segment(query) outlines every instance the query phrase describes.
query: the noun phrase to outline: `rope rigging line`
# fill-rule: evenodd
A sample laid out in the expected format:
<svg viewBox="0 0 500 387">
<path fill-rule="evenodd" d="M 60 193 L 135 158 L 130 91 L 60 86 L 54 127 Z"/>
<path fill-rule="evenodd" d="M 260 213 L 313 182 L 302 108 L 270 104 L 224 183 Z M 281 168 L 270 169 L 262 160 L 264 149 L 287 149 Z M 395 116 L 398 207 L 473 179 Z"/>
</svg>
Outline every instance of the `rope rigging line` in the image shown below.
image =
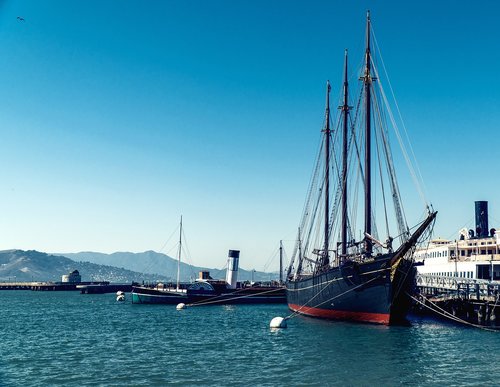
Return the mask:
<svg viewBox="0 0 500 387">
<path fill-rule="evenodd" d="M 196 274 L 193 270 L 194 265 L 191 258 L 191 254 L 189 249 L 187 239 L 185 235 L 184 228 L 182 231 L 182 235 L 184 243 L 182 245 L 182 250 L 184 254 L 185 260 L 187 263 L 189 267 L 189 269 L 193 278 L 196 278 Z"/>
<path fill-rule="evenodd" d="M 378 157 L 377 157 L 381 184 L 382 198 L 383 203 L 385 220 L 386 231 L 388 238 L 390 235 L 389 224 L 388 219 L 387 208 L 385 194 L 384 183 L 380 153 L 380 146 L 379 141 L 377 136 L 375 136 L 375 140 L 376 144 L 377 152 Z"/>
<path fill-rule="evenodd" d="M 196 302 L 189 304 L 187 304 L 188 307 L 199 306 L 218 303 L 231 301 L 239 299 L 247 298 L 261 295 L 279 291 L 280 289 L 274 289 L 265 291 L 236 297 L 226 298 L 222 298 L 225 296 L 223 295 L 215 296 L 211 298 L 206 301 L 202 301 Z M 233 292 L 233 294 L 238 293 L 240 293 L 246 289 L 241 289 L 238 291 Z"/>
<path fill-rule="evenodd" d="M 302 238 L 301 233 L 303 233 L 306 227 L 306 224 L 311 217 L 310 209 L 312 200 L 312 195 L 317 184 L 319 176 L 319 172 L 321 164 L 321 157 L 323 146 L 323 141 L 320 141 L 319 151 L 318 153 L 309 184 L 309 188 L 304 206 L 300 224 L 299 229 L 299 233 L 297 241 L 294 248 L 290 265 L 289 270 L 291 273 L 291 269 L 295 262 L 298 250 L 299 250 L 299 245 L 304 238 Z M 298 274 L 302 267 L 303 254 L 299 254 L 297 265 L 294 275 L 295 276 Z M 313 218 L 314 219 L 317 208 L 318 203 L 316 201 Z"/>
<path fill-rule="evenodd" d="M 401 150 L 406 162 L 408 169 L 416 187 L 420 195 L 422 201 L 426 206 L 428 202 L 422 188 L 423 180 L 417 176 L 415 169 L 406 149 L 403 139 L 400 133 L 389 103 L 381 82 L 379 82 L 379 87 L 382 98 L 387 108 L 388 115 L 399 143 Z M 377 68 L 373 62 L 373 69 L 377 77 L 379 77 Z"/>
<path fill-rule="evenodd" d="M 500 328 L 498 329 L 485 327 L 481 325 L 471 323 L 467 321 L 455 316 L 452 314 L 441 308 L 436 304 L 426 298 L 426 301 L 430 303 L 430 304 L 437 309 L 434 309 L 417 298 L 407 293 L 407 295 L 415 301 L 422 305 L 430 310 L 435 313 L 451 320 L 457 322 L 487 331 L 493 332 L 500 333 Z"/>
<path fill-rule="evenodd" d="M 393 199 L 393 203 L 399 232 L 401 234 L 408 229 L 404 210 L 401 205 L 401 196 L 397 180 L 397 176 L 395 170 L 394 162 L 389 141 L 389 134 L 385 128 L 387 127 L 385 118 L 380 107 L 379 99 L 377 94 L 374 90 L 374 102 L 377 108 L 376 109 L 379 126 L 379 131 L 383 146 L 383 153 L 385 157 L 387 176 L 389 180 Z M 406 241 L 404 237 L 402 242 Z M 381 88 L 380 81 L 379 84 Z"/>
<path fill-rule="evenodd" d="M 425 186 L 423 178 L 419 166 L 418 161 L 415 155 L 412 144 L 409 137 L 407 129 L 405 124 L 391 83 L 385 65 L 378 42 L 376 38 L 374 30 L 372 28 L 372 33 L 374 40 L 382 65 L 383 70 L 388 83 L 391 94 L 400 120 L 405 134 L 406 139 L 410 149 L 415 165 L 418 175 L 419 179 L 416 180 L 420 182 L 420 184 L 417 184 L 417 188 L 425 205 L 428 203 L 425 193 Z M 396 131 L 399 136 L 399 131 L 397 130 L 397 126 L 395 126 Z M 377 70 L 375 68 L 375 72 L 378 74 Z M 385 94 L 384 95 L 384 99 L 386 99 Z M 392 112 L 390 112 L 391 116 L 392 118 Z"/>
</svg>

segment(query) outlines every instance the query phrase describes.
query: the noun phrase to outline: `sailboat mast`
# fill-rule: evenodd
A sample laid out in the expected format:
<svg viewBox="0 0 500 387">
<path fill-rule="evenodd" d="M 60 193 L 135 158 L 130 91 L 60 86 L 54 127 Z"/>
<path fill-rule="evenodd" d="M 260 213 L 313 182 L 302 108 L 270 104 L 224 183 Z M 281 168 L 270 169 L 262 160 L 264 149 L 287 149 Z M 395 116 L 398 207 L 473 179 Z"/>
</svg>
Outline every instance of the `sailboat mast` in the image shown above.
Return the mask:
<svg viewBox="0 0 500 387">
<path fill-rule="evenodd" d="M 341 225 L 341 254 L 343 258 L 347 253 L 347 161 L 348 143 L 347 139 L 348 135 L 348 114 L 349 110 L 348 99 L 348 52 L 346 48 L 345 53 L 344 78 L 344 102 L 341 108 L 343 115 L 343 136 L 342 159 L 342 200 L 341 204 L 342 208 Z"/>
<path fill-rule="evenodd" d="M 280 240 L 280 249 L 279 247 L 280 253 L 280 270 L 279 281 L 281 285 L 283 282 L 283 251 L 282 240 Z"/>
<path fill-rule="evenodd" d="M 372 81 L 371 74 L 370 32 L 370 13 L 368 10 L 367 15 L 366 40 L 366 46 L 365 71 L 363 79 L 365 95 L 365 160 L 365 234 L 371 235 L 371 230 L 372 222 L 371 215 L 372 211 L 371 194 L 371 85 Z M 373 244 L 371 240 L 365 237 L 365 252 L 366 256 L 371 256 Z"/>
<path fill-rule="evenodd" d="M 180 288 L 180 264 L 181 260 L 182 242 L 182 217 L 181 215 L 180 226 L 179 241 L 178 258 L 177 277 L 177 289 L 175 290 L 179 290 Z"/>
<path fill-rule="evenodd" d="M 325 266 L 329 264 L 329 256 L 328 252 L 329 240 L 329 180 L 330 150 L 330 109 L 329 96 L 331 88 L 329 81 L 327 81 L 326 108 L 325 117 L 326 123 L 324 131 L 325 135 L 325 189 L 324 193 L 325 197 L 324 230 L 324 246 L 323 255 L 322 266 Z"/>
</svg>

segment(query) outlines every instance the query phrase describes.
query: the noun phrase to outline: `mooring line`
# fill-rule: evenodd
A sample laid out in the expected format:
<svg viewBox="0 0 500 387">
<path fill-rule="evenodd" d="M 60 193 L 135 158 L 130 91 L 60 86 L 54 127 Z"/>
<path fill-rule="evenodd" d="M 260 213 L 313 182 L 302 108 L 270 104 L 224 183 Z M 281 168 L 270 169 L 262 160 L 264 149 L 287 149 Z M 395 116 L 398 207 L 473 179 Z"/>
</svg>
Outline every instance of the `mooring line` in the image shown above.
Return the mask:
<svg viewBox="0 0 500 387">
<path fill-rule="evenodd" d="M 480 329 L 492 332 L 500 333 L 499 329 L 485 327 L 481 325 L 471 323 L 467 321 L 453 315 L 440 307 L 431 301 L 429 299 L 425 298 L 431 305 L 435 306 L 438 310 L 432 308 L 428 305 L 408 293 L 406 294 L 415 301 L 432 311 L 442 316 L 454 321 Z"/>
<path fill-rule="evenodd" d="M 281 289 L 274 289 L 270 290 L 257 293 L 235 297 L 229 298 L 222 298 L 222 295 L 213 297 L 206 301 L 201 301 L 190 304 L 185 305 L 189 307 L 197 306 L 201 306 L 211 304 L 219 303 L 245 298 L 252 297 L 269 293 L 275 292 Z"/>
</svg>

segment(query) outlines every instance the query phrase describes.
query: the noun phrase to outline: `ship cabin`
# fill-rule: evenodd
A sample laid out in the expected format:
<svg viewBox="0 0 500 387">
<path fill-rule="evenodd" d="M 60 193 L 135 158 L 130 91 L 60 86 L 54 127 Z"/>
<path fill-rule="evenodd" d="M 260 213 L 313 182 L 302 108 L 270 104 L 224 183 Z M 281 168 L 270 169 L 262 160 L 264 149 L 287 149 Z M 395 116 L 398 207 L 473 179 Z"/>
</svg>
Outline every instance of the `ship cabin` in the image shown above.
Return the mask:
<svg viewBox="0 0 500 387">
<path fill-rule="evenodd" d="M 477 279 L 500 280 L 500 233 L 495 230 L 490 236 L 484 237 L 471 237 L 469 234 L 467 239 L 461 232 L 460 239 L 453 241 L 439 238 L 431 241 L 428 246 L 416 250 L 414 257 L 417 264 L 417 269 L 419 273 L 446 277 L 458 277 L 472 279 Z"/>
</svg>

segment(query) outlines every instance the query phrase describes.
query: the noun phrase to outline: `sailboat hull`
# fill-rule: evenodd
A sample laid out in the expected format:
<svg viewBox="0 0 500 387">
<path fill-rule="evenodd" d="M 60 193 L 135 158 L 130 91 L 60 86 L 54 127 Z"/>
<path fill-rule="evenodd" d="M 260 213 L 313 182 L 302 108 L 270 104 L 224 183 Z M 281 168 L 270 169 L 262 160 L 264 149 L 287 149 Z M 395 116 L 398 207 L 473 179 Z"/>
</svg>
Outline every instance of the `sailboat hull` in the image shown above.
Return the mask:
<svg viewBox="0 0 500 387">
<path fill-rule="evenodd" d="M 178 292 L 174 291 L 157 289 L 144 287 L 132 287 L 132 303 L 137 304 L 172 304 L 187 303 L 188 299 L 186 293 L 187 292 Z"/>
<path fill-rule="evenodd" d="M 194 289 L 188 288 L 186 292 L 178 292 L 152 288 L 142 287 L 133 287 L 132 292 L 132 303 L 137 304 L 176 304 L 180 303 L 191 304 L 215 305 L 220 304 L 252 304 L 275 303 L 286 303 L 286 297 L 284 286 L 266 287 L 253 287 L 234 289 L 228 289 L 225 287 L 216 286 L 210 291 L 202 290 L 198 288 Z"/>
<path fill-rule="evenodd" d="M 414 283 L 414 270 L 411 261 L 402 260 L 391 267 L 392 254 L 387 254 L 369 262 L 361 263 L 350 263 L 341 267 L 331 268 L 325 272 L 297 280 L 292 280 L 287 283 L 287 300 L 289 308 L 293 311 L 308 316 L 330 319 L 355 321 L 388 325 L 399 321 L 404 320 L 410 305 L 408 294 Z"/>
</svg>

